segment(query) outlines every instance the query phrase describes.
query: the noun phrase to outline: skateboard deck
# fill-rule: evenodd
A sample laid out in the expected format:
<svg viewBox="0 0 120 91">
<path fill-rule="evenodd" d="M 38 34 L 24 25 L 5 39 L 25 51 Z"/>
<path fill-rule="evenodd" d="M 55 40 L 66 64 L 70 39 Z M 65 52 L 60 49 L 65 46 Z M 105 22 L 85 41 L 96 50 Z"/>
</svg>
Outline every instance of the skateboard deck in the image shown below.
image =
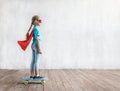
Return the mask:
<svg viewBox="0 0 120 91">
<path fill-rule="evenodd" d="M 49 79 L 45 77 L 39 78 L 35 78 L 23 77 L 22 79 L 24 80 L 24 84 L 27 85 L 31 82 L 29 81 L 33 82 L 31 81 L 37 81 L 41 83 L 43 85 L 45 85 L 45 82 Z"/>
</svg>

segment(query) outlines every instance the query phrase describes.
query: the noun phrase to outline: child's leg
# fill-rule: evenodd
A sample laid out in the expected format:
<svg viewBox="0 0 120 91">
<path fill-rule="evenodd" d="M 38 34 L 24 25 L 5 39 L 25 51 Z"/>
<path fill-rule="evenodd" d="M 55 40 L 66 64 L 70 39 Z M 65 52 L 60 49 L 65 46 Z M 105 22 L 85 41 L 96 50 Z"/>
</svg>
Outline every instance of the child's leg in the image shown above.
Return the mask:
<svg viewBox="0 0 120 91">
<path fill-rule="evenodd" d="M 39 70 L 36 69 L 35 71 L 35 75 L 38 76 L 39 76 Z"/>
<path fill-rule="evenodd" d="M 32 60 L 30 70 L 31 76 L 34 76 L 35 72 L 34 73 L 35 66 L 34 68 L 35 64 L 34 66 L 34 60 Z"/>
<path fill-rule="evenodd" d="M 31 77 L 32 76 L 36 75 L 35 74 L 35 70 L 34 72 L 35 68 L 35 54 L 34 45 L 30 46 L 32 47 L 32 58 L 30 68 Z"/>
<path fill-rule="evenodd" d="M 39 75 L 39 57 L 40 55 L 37 51 L 35 54 L 35 74 L 36 76 Z"/>
<path fill-rule="evenodd" d="M 35 73 L 33 69 L 30 70 L 31 76 L 34 76 Z"/>
</svg>

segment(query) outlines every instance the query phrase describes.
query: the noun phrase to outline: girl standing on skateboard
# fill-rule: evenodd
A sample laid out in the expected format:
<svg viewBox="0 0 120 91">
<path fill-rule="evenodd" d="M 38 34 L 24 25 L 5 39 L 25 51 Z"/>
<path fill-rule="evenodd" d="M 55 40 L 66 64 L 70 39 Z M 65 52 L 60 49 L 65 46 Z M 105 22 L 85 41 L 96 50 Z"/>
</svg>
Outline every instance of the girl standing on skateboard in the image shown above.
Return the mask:
<svg viewBox="0 0 120 91">
<path fill-rule="evenodd" d="M 39 24 L 40 26 L 41 21 L 38 15 L 36 15 L 32 17 L 32 21 L 29 29 L 26 35 L 27 39 L 29 37 L 29 33 L 32 27 L 34 28 L 32 29 L 34 32 L 33 36 L 31 37 L 33 37 L 33 41 L 31 46 L 32 50 L 32 59 L 30 67 L 30 74 L 31 72 L 30 78 L 34 78 L 41 77 L 40 75 L 39 77 L 39 62 L 38 57 L 39 59 L 40 54 L 42 54 L 40 44 L 42 40 L 40 30 L 38 28 Z"/>
</svg>

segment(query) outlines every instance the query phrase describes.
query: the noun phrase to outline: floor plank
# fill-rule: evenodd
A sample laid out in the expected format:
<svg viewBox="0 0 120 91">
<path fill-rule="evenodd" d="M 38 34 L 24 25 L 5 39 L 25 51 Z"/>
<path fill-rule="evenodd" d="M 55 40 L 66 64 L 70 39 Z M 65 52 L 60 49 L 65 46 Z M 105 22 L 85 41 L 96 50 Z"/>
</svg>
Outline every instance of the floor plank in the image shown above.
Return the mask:
<svg viewBox="0 0 120 91">
<path fill-rule="evenodd" d="M 71 69 L 67 70 L 67 69 L 56 70 L 50 69 L 52 70 L 42 70 L 44 69 L 40 70 L 40 74 L 43 76 L 48 77 L 49 80 L 46 83 L 44 87 L 44 91 L 120 91 L 120 70 L 77 70 Z M 31 74 L 29 74 L 29 70 L 14 70 L 0 69 L 0 91 L 43 91 L 43 86 L 41 85 L 42 84 L 32 83 L 27 86 L 26 87 L 23 83 L 22 77 L 27 77 Z"/>
</svg>

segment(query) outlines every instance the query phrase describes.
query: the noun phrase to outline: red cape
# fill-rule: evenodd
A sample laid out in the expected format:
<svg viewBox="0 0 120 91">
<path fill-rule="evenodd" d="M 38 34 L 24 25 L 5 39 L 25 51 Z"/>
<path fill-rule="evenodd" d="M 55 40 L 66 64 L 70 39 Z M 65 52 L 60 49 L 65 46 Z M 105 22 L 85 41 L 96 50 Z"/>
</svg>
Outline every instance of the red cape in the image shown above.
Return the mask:
<svg viewBox="0 0 120 91">
<path fill-rule="evenodd" d="M 29 44 L 31 40 L 34 33 L 34 31 L 32 30 L 28 39 L 20 41 L 18 41 L 18 43 L 23 50 L 25 51 Z"/>
</svg>

